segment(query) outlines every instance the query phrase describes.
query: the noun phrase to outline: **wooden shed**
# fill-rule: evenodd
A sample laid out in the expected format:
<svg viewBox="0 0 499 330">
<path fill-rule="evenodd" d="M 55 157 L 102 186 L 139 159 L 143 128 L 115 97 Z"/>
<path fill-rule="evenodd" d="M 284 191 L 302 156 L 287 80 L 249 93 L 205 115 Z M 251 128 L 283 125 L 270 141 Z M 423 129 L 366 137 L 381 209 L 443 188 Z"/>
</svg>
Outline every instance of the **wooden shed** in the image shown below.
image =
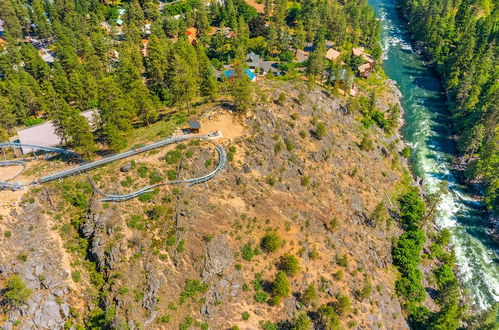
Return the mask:
<svg viewBox="0 0 499 330">
<path fill-rule="evenodd" d="M 199 133 L 201 128 L 200 122 L 197 120 L 190 120 L 188 121 L 189 127 L 189 129 L 191 133 Z"/>
</svg>

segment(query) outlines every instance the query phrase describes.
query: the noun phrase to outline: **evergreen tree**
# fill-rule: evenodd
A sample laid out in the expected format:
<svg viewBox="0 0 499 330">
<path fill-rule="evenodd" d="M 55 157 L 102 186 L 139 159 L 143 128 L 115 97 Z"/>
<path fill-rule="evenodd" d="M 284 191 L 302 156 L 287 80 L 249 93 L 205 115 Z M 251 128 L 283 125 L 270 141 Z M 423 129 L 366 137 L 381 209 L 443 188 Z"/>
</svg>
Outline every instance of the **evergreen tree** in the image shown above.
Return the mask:
<svg viewBox="0 0 499 330">
<path fill-rule="evenodd" d="M 233 101 L 236 109 L 243 112 L 247 111 L 252 102 L 252 95 L 251 80 L 247 75 L 242 64 L 240 62 L 236 62 L 234 66 L 234 75 L 232 78 L 232 82 L 230 86 L 230 92 L 233 98 Z"/>
<path fill-rule="evenodd" d="M 128 101 L 116 82 L 112 77 L 106 77 L 100 81 L 101 91 L 99 97 L 100 121 L 102 132 L 109 146 L 113 150 L 118 151 L 126 146 L 126 134 L 131 128 L 131 124 L 132 110 Z"/>
<path fill-rule="evenodd" d="M 171 84 L 171 89 L 174 99 L 177 104 L 184 104 L 190 114 L 190 106 L 193 98 L 198 94 L 199 86 L 194 68 L 190 65 L 187 60 L 181 57 L 176 53 L 173 58 Z"/>
<path fill-rule="evenodd" d="M 309 63 L 307 69 L 307 73 L 311 76 L 322 76 L 326 68 L 327 60 L 325 57 L 326 53 L 326 48 L 324 39 L 321 34 L 315 44 L 315 48 L 309 58 Z"/>
<path fill-rule="evenodd" d="M 199 64 L 200 86 L 201 95 L 204 96 L 210 100 L 214 100 L 216 97 L 218 91 L 218 87 L 214 73 L 213 67 L 206 54 L 203 46 L 199 44 L 196 47 Z"/>
</svg>

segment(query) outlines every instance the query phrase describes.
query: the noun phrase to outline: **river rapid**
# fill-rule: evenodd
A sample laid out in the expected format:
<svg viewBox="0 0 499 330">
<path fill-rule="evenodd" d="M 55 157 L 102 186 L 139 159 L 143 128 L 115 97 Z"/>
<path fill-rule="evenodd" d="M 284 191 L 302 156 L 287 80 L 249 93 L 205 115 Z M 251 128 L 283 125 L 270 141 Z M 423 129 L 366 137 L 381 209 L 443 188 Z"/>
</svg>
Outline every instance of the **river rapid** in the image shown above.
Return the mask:
<svg viewBox="0 0 499 330">
<path fill-rule="evenodd" d="M 429 67 L 425 65 L 422 58 L 413 51 L 410 36 L 406 30 L 406 22 L 399 14 L 394 0 L 369 0 L 382 24 L 382 44 L 384 52 L 384 68 L 387 75 L 395 81 L 403 96 L 401 102 L 404 109 L 405 124 L 403 134 L 405 141 L 412 148 L 411 163 L 414 175 L 423 179 L 425 189 L 428 193 L 437 190 L 442 179 L 448 181 L 448 191 L 439 202 L 436 223 L 439 228 L 448 228 L 452 235 L 451 242 L 456 255 L 460 278 L 476 308 L 483 309 L 499 301 L 499 248 L 488 234 L 487 214 L 469 191 L 458 183 L 457 177 L 451 167 L 452 158 L 455 154 L 455 143 L 449 138 L 452 134 L 451 125 L 445 101 L 441 92 L 441 83 L 436 73 Z"/>
</svg>

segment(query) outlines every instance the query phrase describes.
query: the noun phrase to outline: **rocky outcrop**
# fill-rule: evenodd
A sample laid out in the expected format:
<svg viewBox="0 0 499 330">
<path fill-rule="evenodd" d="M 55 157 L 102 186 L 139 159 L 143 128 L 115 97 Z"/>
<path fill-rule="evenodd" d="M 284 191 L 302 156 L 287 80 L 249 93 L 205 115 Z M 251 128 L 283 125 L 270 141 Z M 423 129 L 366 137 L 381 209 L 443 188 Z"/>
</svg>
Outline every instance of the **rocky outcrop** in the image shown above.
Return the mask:
<svg viewBox="0 0 499 330">
<path fill-rule="evenodd" d="M 9 312 L 7 321 L 1 327 L 6 330 L 15 328 L 26 329 L 63 329 L 65 321 L 70 316 L 69 306 L 66 302 L 66 296 L 70 290 L 68 283 L 68 273 L 64 268 L 61 258 L 61 248 L 51 236 L 46 219 L 42 214 L 40 206 L 35 202 L 25 204 L 20 213 L 13 213 L 12 225 L 11 229 L 12 235 L 6 243 L 6 248 L 0 254 L 0 276 L 5 279 L 13 274 L 18 274 L 33 292 L 25 304 Z"/>
<path fill-rule="evenodd" d="M 218 236 L 208 243 L 206 252 L 206 256 L 204 268 L 202 275 L 204 281 L 210 280 L 215 275 L 220 275 L 233 264 L 234 257 L 226 236 Z"/>
<path fill-rule="evenodd" d="M 120 241 L 110 244 L 112 236 L 115 232 L 116 223 L 119 216 L 117 212 L 111 209 L 105 209 L 94 199 L 91 204 L 89 213 L 87 215 L 86 220 L 82 226 L 81 231 L 83 235 L 91 244 L 89 251 L 100 269 L 106 267 L 110 269 L 116 269 L 117 265 L 121 260 L 126 251 L 126 247 L 125 243 Z"/>
</svg>

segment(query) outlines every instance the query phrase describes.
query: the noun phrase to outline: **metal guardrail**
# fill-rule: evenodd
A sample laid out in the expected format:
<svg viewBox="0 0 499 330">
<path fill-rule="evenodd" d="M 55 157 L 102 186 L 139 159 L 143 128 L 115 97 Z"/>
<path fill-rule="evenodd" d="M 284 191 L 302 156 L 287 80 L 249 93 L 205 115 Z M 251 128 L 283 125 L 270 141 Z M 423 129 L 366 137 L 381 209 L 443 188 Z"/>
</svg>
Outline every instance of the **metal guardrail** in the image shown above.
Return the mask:
<svg viewBox="0 0 499 330">
<path fill-rule="evenodd" d="M 200 139 L 207 140 L 211 137 L 217 136 L 211 133 L 207 135 L 193 136 L 187 135 L 169 138 L 149 145 L 133 149 L 129 151 L 114 155 L 92 162 L 83 164 L 77 167 L 59 172 L 36 179 L 27 186 L 31 186 L 52 181 L 85 172 L 97 167 L 142 153 L 171 144 L 194 139 Z M 145 187 L 137 191 L 123 195 L 106 194 L 100 190 L 92 179 L 90 175 L 87 175 L 92 186 L 96 192 L 106 197 L 103 201 L 121 201 L 133 198 L 150 191 L 157 186 L 168 184 L 183 183 L 187 183 L 191 185 L 207 181 L 211 179 L 226 166 L 227 160 L 226 152 L 222 146 L 216 144 L 216 149 L 219 155 L 219 161 L 216 169 L 212 172 L 204 176 L 196 178 L 183 180 L 165 181 Z M 81 156 L 73 151 L 66 149 L 51 147 L 46 147 L 27 144 L 15 143 L 0 143 L 0 149 L 12 148 L 16 149 L 27 148 L 35 149 L 39 151 L 52 152 L 74 157 L 81 161 Z M 0 182 L 0 190 L 8 189 L 17 190 L 24 188 L 26 186 L 20 183 Z M 22 165 L 26 167 L 24 160 L 11 160 L 9 161 L 0 161 L 0 166 Z"/>
<path fill-rule="evenodd" d="M 208 181 L 214 177 L 226 166 L 227 162 L 227 157 L 225 149 L 221 146 L 215 143 L 215 148 L 218 154 L 219 158 L 217 166 L 213 171 L 205 175 L 200 177 L 182 180 L 163 181 L 155 184 L 146 186 L 136 191 L 126 194 L 119 195 L 117 194 L 110 194 L 106 193 L 101 190 L 97 186 L 89 174 L 87 172 L 87 176 L 94 190 L 98 193 L 105 197 L 99 201 L 123 201 L 128 200 L 149 192 L 152 192 L 154 188 L 165 185 L 172 184 L 178 184 L 187 183 L 189 186 Z"/>
</svg>

